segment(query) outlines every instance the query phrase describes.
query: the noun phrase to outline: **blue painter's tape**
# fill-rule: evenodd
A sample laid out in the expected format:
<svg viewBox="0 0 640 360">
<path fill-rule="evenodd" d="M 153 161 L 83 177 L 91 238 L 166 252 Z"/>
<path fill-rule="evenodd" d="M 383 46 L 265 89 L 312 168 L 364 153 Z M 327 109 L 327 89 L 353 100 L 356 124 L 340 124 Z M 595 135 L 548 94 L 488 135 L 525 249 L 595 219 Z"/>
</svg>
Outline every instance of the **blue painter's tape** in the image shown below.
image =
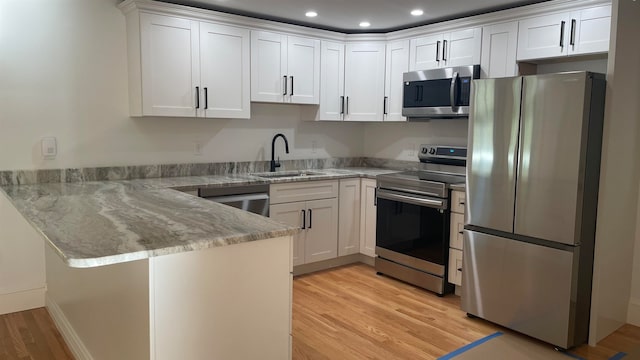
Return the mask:
<svg viewBox="0 0 640 360">
<path fill-rule="evenodd" d="M 616 354 L 609 359 L 610 360 L 617 360 L 621 359 L 627 355 L 627 354 L 623 352 L 620 352 Z"/>
<path fill-rule="evenodd" d="M 497 332 L 491 335 L 490 335 L 471 343 L 452 352 L 437 359 L 440 360 L 448 360 L 452 359 L 456 356 L 461 354 L 492 339 L 499 336 L 503 335 L 503 332 Z"/>
</svg>

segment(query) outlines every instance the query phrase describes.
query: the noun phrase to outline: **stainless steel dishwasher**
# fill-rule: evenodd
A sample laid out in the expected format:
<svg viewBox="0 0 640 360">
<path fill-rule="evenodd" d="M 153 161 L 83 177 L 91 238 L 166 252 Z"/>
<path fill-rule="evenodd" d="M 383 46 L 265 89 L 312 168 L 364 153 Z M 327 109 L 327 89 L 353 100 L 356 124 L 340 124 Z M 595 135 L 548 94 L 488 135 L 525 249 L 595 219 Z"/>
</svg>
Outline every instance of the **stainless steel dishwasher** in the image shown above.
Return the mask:
<svg viewBox="0 0 640 360">
<path fill-rule="evenodd" d="M 214 188 L 199 188 L 198 196 L 209 200 L 268 217 L 269 215 L 269 184 L 263 184 L 261 185 L 237 185 Z"/>
</svg>

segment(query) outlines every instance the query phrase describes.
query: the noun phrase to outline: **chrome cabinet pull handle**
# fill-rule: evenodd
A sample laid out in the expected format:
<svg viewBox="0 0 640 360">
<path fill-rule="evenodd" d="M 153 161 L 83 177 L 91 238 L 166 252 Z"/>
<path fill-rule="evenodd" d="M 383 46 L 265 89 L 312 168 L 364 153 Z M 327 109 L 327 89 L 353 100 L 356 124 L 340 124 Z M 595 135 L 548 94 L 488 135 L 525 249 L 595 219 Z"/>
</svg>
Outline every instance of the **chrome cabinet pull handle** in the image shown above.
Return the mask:
<svg viewBox="0 0 640 360">
<path fill-rule="evenodd" d="M 443 44 L 442 59 L 444 61 L 448 60 L 446 58 L 446 56 L 447 40 L 443 40 Z"/>
<path fill-rule="evenodd" d="M 283 76 L 284 84 L 284 88 L 283 95 L 286 96 L 288 91 L 287 90 L 287 76 L 285 76 L 287 75 Z"/>
</svg>

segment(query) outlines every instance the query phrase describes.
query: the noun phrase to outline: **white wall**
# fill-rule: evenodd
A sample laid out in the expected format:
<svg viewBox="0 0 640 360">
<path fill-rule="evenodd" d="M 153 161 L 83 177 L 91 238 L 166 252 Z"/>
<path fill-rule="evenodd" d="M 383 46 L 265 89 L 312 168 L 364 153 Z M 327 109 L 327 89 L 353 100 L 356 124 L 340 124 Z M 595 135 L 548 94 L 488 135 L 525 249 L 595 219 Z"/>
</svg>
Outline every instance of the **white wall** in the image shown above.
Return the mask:
<svg viewBox="0 0 640 360">
<path fill-rule="evenodd" d="M 640 49 L 637 45 L 637 36 L 640 32 L 640 2 L 629 0 L 613 0 L 612 29 L 608 66 L 603 147 L 595 251 L 593 288 L 589 343 L 593 345 L 627 322 L 632 283 L 633 258 L 636 230 L 638 203 L 638 186 L 640 175 L 640 164 L 637 158 L 639 149 L 640 127 L 638 120 L 640 112 L 640 68 Z"/>
<path fill-rule="evenodd" d="M 418 122 L 398 123 L 369 123 L 365 125 L 364 134 L 364 155 L 371 157 L 412 161 L 417 161 L 417 147 L 421 144 L 467 146 L 468 119 L 438 119 Z"/>
<path fill-rule="evenodd" d="M 128 108 L 125 17 L 116 6 L 119 0 L 1 0 L 0 5 L 0 128 L 0 170 L 170 163 L 262 160 L 270 156 L 270 139 L 276 132 L 284 132 L 290 140 L 290 156 L 281 155 L 282 159 L 351 156 L 362 156 L 362 124 L 315 123 L 300 121 L 300 105 L 252 104 L 252 120 L 189 119 L 185 118 L 129 118 Z M 54 160 L 41 160 L 39 142 L 42 136 L 57 136 L 59 156 Z M 195 141 L 203 144 L 203 155 L 195 156 Z M 318 149 L 312 153 L 312 141 L 316 142 Z"/>
</svg>

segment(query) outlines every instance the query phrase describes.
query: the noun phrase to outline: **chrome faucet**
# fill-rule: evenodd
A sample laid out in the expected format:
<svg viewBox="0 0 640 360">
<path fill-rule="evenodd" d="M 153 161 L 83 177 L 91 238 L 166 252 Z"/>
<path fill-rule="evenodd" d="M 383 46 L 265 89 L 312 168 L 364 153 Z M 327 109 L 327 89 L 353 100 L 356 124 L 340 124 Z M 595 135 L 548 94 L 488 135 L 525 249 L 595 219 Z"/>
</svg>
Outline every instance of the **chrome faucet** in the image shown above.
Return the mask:
<svg viewBox="0 0 640 360">
<path fill-rule="evenodd" d="M 277 138 L 280 137 L 284 140 L 285 144 L 285 150 L 287 154 L 289 153 L 288 144 L 288 140 L 283 134 L 279 133 L 274 136 L 272 140 L 271 155 L 270 170 L 271 172 L 275 172 L 276 168 L 280 167 L 281 165 L 279 162 L 279 156 L 277 162 L 274 158 L 275 152 L 275 143 Z"/>
</svg>

